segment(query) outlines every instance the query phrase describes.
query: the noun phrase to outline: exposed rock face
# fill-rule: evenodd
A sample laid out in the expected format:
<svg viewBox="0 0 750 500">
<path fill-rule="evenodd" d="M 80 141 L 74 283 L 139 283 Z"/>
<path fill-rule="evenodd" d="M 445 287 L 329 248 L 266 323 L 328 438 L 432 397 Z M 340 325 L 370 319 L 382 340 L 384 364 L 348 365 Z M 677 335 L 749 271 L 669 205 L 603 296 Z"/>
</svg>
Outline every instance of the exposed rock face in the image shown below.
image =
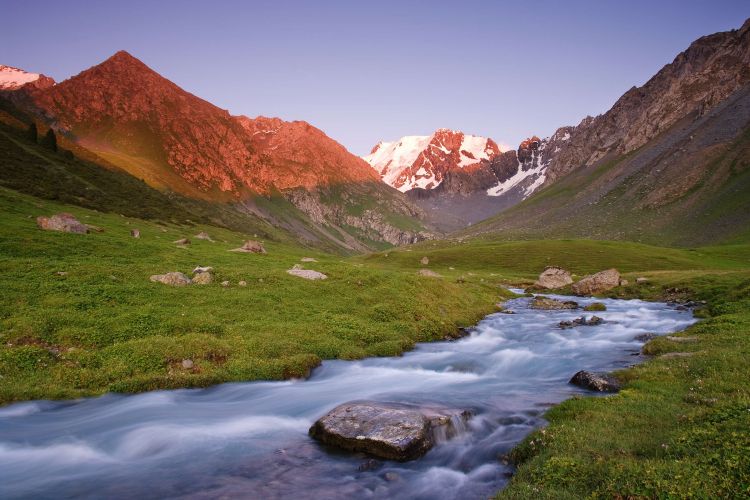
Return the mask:
<svg viewBox="0 0 750 500">
<path fill-rule="evenodd" d="M 616 269 L 612 268 L 595 274 L 586 276 L 572 286 L 573 292 L 577 295 L 589 295 L 601 293 L 616 287 L 620 285 L 620 274 Z"/>
<path fill-rule="evenodd" d="M 601 392 L 616 392 L 620 390 L 620 384 L 616 379 L 608 375 L 597 374 L 586 371 L 578 371 L 571 379 L 569 383 L 594 391 Z"/>
<path fill-rule="evenodd" d="M 593 164 L 610 153 L 625 154 L 638 148 L 691 113 L 703 114 L 734 92 L 750 82 L 750 21 L 746 21 L 741 29 L 701 37 L 641 87 L 634 87 L 624 94 L 607 113 L 593 118 L 587 117 L 576 127 L 572 129 L 569 144 L 559 152 L 552 161 L 548 174 L 550 182 L 576 168 Z"/>
<path fill-rule="evenodd" d="M 571 301 L 561 301 L 541 296 L 537 296 L 532 301 L 530 306 L 532 309 L 547 310 L 573 310 L 579 308 L 578 303 Z"/>
<path fill-rule="evenodd" d="M 539 276 L 538 280 L 533 284 L 537 287 L 548 289 L 554 289 L 563 287 L 573 283 L 571 273 L 559 267 L 551 266 L 545 269 Z"/>
<path fill-rule="evenodd" d="M 283 192 L 284 196 L 297 208 L 308 216 L 312 221 L 324 230 L 333 230 L 343 240 L 343 244 L 357 250 L 365 250 L 368 248 L 357 244 L 344 228 L 352 227 L 362 232 L 367 238 L 379 241 L 384 241 L 397 246 L 409 244 L 434 237 L 430 232 L 399 228 L 387 220 L 385 213 L 397 213 L 419 220 L 425 215 L 419 209 L 399 198 L 384 194 L 379 190 L 388 188 L 378 184 L 367 183 L 358 185 L 348 185 L 351 191 L 360 195 L 348 195 L 333 203 L 329 201 L 335 197 L 332 190 L 321 188 L 308 190 L 294 189 Z M 375 200 L 380 209 L 366 209 L 356 216 L 351 213 L 359 211 L 356 205 L 356 200 L 365 198 Z"/>
<path fill-rule="evenodd" d="M 400 461 L 413 460 L 423 455 L 434 445 L 436 432 L 450 437 L 458 432 L 463 425 L 470 417 L 470 413 L 465 411 L 436 408 L 422 408 L 396 404 L 361 402 L 340 405 L 318 420 L 310 429 L 310 435 L 323 443 L 348 450 L 364 452 L 381 458 Z"/>
<path fill-rule="evenodd" d="M 165 274 L 159 275 L 154 275 L 150 276 L 150 281 L 157 282 L 172 286 L 185 286 L 191 284 L 192 280 L 187 276 L 180 272 L 170 272 Z"/>
<path fill-rule="evenodd" d="M 59 213 L 50 217 L 40 216 L 36 219 L 37 224 L 41 229 L 48 230 L 81 234 L 87 234 L 89 231 L 89 227 L 76 219 L 72 214 L 66 213 Z"/>
<path fill-rule="evenodd" d="M 263 254 L 267 253 L 262 243 L 255 241 L 251 240 L 247 240 L 241 247 L 230 250 L 234 252 L 249 253 L 256 253 Z"/>
</svg>

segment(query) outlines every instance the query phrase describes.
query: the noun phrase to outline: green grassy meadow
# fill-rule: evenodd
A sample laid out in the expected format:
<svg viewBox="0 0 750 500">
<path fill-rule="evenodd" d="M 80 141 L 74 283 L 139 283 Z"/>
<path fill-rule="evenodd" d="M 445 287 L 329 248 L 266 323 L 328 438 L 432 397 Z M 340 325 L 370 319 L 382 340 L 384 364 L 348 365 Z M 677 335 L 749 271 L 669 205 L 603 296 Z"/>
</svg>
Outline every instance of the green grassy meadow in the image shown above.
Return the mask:
<svg viewBox="0 0 750 500">
<path fill-rule="evenodd" d="M 684 343 L 657 338 L 644 347 L 655 359 L 616 375 L 626 383 L 623 391 L 614 396 L 572 399 L 548 411 L 549 426 L 530 435 L 509 457 L 519 469 L 501 498 L 572 498 L 739 497 L 750 493 L 750 326 L 750 245 L 673 249 L 626 242 L 567 240 L 508 242 L 489 239 L 428 241 L 411 246 L 347 258 L 276 241 L 265 240 L 267 255 L 228 252 L 253 235 L 207 225 L 145 220 L 43 200 L 0 187 L 0 404 L 32 399 L 76 398 L 104 393 L 205 386 L 222 382 L 303 377 L 323 359 L 398 355 L 418 342 L 442 339 L 498 309 L 496 304 L 511 295 L 502 287 L 529 285 L 546 265 L 561 265 L 579 276 L 616 266 L 631 283 L 607 292 L 610 297 L 707 301 L 697 313 L 703 320 L 681 335 L 698 339 Z M 84 235 L 42 231 L 36 227 L 35 217 L 68 211 L 104 231 Z M 215 267 L 215 283 L 177 288 L 150 282 L 148 276 L 177 270 L 187 274 L 198 265 Z M 303 266 L 328 274 L 326 281 L 307 281 L 285 273 L 304 256 L 318 259 Z M 438 279 L 417 274 L 424 267 L 442 275 Z M 193 239 L 200 230 L 208 232 L 215 242 Z M 185 236 L 193 242 L 184 249 L 172 242 Z M 141 230 L 141 239 L 130 238 L 131 228 Z M 689 352 L 693 355 L 663 356 L 668 352 Z M 192 368 L 183 368 L 184 358 L 194 361 Z M 635 284 L 636 277 L 647 277 L 648 283 Z"/>
</svg>

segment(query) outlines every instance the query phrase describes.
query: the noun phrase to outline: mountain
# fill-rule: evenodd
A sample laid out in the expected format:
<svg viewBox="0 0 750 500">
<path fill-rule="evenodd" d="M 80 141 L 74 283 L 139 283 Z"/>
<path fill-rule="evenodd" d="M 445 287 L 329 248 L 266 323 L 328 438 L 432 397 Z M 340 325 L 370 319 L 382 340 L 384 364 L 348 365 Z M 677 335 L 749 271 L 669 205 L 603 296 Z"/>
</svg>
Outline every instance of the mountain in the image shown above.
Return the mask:
<svg viewBox="0 0 750 500">
<path fill-rule="evenodd" d="M 430 136 L 406 136 L 397 141 L 378 143 L 364 159 L 377 171 L 383 181 L 407 194 L 412 201 L 424 209 L 431 223 L 446 231 L 460 229 L 493 215 L 527 198 L 546 181 L 546 172 L 551 158 L 570 137 L 570 127 L 560 129 L 553 137 L 542 139 L 534 135 L 523 141 L 516 150 L 502 151 L 492 139 L 468 135 L 458 131 L 440 129 Z"/>
<path fill-rule="evenodd" d="M 30 73 L 14 67 L 4 65 L 0 65 L 0 90 L 6 91 L 9 90 L 16 90 L 28 85 L 38 88 L 46 88 L 51 86 L 55 83 L 53 79 L 44 75 L 35 73 Z"/>
<path fill-rule="evenodd" d="M 545 181 L 544 172 L 547 166 L 546 149 L 555 138 L 544 140 L 534 136 L 522 142 L 517 150 L 503 151 L 494 140 L 447 129 L 440 129 L 429 136 L 407 136 L 392 142 L 379 142 L 365 159 L 380 176 L 384 182 L 407 194 L 410 199 L 424 209 L 432 224 L 444 230 L 459 229 L 495 214 L 527 197 Z"/>
<path fill-rule="evenodd" d="M 491 234 L 505 238 L 576 237 L 627 239 L 646 242 L 689 245 L 750 239 L 750 119 L 750 23 L 748 19 L 740 29 L 699 38 L 642 86 L 630 89 L 603 115 L 585 118 L 578 126 L 558 130 L 554 137 L 568 139 L 547 142 L 545 150 L 549 151 L 541 189 L 520 204 L 467 230 L 465 234 Z"/>
<path fill-rule="evenodd" d="M 493 139 L 464 134 L 463 132 L 446 129 L 440 129 L 429 136 L 406 136 L 394 142 L 379 142 L 372 150 L 370 155 L 363 157 L 380 176 L 384 182 L 403 192 L 416 188 L 433 189 L 440 185 L 448 172 L 465 168 L 470 170 L 482 164 L 486 164 L 502 152 Z"/>
<path fill-rule="evenodd" d="M 9 106 L 39 122 L 40 128 L 50 127 L 57 133 L 59 142 L 78 156 L 111 168 L 120 169 L 158 189 L 205 201 L 226 203 L 282 226 L 308 240 L 322 239 L 332 241 L 349 250 L 363 250 L 386 244 L 408 243 L 429 236 L 418 219 L 422 213 L 398 192 L 382 184 L 367 163 L 305 121 L 288 122 L 275 118 L 235 116 L 185 91 L 122 50 L 100 64 L 56 85 L 42 87 L 26 85 L 3 93 Z M 262 210 L 263 199 L 280 197 L 292 204 L 295 210 Z"/>
</svg>

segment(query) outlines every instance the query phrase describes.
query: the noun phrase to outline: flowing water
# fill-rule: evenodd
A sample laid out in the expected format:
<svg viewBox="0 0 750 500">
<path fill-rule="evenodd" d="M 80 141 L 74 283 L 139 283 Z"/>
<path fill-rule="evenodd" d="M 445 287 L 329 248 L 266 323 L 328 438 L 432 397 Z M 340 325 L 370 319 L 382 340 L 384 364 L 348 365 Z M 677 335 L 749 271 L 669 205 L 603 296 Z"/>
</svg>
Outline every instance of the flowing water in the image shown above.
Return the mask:
<svg viewBox="0 0 750 500">
<path fill-rule="evenodd" d="M 503 487 L 513 470 L 499 459 L 533 429 L 544 425 L 543 414 L 549 406 L 584 391 L 566 383 L 577 370 L 608 371 L 640 362 L 638 335 L 648 332 L 663 334 L 683 329 L 694 321 L 691 314 L 663 304 L 631 300 L 603 300 L 609 310 L 595 313 L 606 320 L 606 324 L 561 330 L 557 322 L 581 316 L 581 311 L 539 311 L 529 309 L 525 297 L 507 304 L 516 314 L 493 314 L 481 321 L 471 335 L 458 341 L 423 344 L 401 357 L 324 362 L 308 380 L 226 384 L 203 390 L 161 391 L 129 396 L 113 395 L 70 402 L 27 402 L 0 408 L 0 498 L 216 498 L 389 498 L 460 499 L 485 498 Z M 421 459 L 405 463 L 372 460 L 362 455 L 322 448 L 306 435 L 313 421 L 340 403 L 361 399 L 440 405 L 473 410 L 475 415 L 463 435 L 439 443 Z M 574 299 L 585 305 L 591 299 Z"/>
</svg>

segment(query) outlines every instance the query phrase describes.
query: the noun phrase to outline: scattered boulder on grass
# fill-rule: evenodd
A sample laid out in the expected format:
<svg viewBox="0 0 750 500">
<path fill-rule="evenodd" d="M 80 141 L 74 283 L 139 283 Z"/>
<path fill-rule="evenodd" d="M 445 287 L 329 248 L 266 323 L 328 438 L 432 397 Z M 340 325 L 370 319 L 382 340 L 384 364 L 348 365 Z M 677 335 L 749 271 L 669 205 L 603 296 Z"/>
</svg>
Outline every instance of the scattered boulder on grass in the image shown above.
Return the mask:
<svg viewBox="0 0 750 500">
<path fill-rule="evenodd" d="M 605 311 L 607 310 L 606 305 L 600 302 L 594 302 L 584 307 L 584 311 Z"/>
<path fill-rule="evenodd" d="M 140 238 L 140 231 L 137 229 L 131 229 L 130 234 L 131 237 L 136 238 Z"/>
<path fill-rule="evenodd" d="M 88 227 L 89 232 L 92 232 L 101 233 L 105 231 L 104 228 L 97 226 L 89 224 L 86 224 L 87 229 Z"/>
<path fill-rule="evenodd" d="M 222 281 L 221 284 L 222 287 L 228 287 L 230 286 L 230 282 L 228 281 Z"/>
<path fill-rule="evenodd" d="M 301 257 L 301 262 L 316 262 L 318 261 L 314 258 L 307 257 L 303 257 L 302 259 Z"/>
<path fill-rule="evenodd" d="M 66 213 L 61 213 L 50 216 L 52 217 L 39 216 L 36 220 L 38 227 L 44 230 L 56 231 L 80 234 L 87 234 L 89 231 L 89 227 L 76 219 L 72 214 Z"/>
<path fill-rule="evenodd" d="M 194 237 L 197 239 L 202 240 L 213 241 L 209 234 L 203 231 L 201 231 Z"/>
<path fill-rule="evenodd" d="M 428 269 L 422 269 L 418 271 L 419 275 L 428 277 L 437 278 L 443 278 L 441 277 L 443 276 L 438 273 Z"/>
<path fill-rule="evenodd" d="M 229 250 L 233 252 L 248 253 L 252 253 L 265 254 L 267 253 L 262 243 L 252 240 L 247 240 L 241 247 Z"/>
<path fill-rule="evenodd" d="M 461 410 L 441 408 L 424 408 L 401 404 L 368 402 L 354 402 L 340 405 L 321 418 L 310 428 L 309 433 L 312 437 L 325 444 L 352 451 L 363 452 L 385 459 L 401 461 L 413 460 L 425 454 L 434 444 L 438 436 L 448 438 L 453 437 L 461 431 L 471 416 L 470 412 Z"/>
<path fill-rule="evenodd" d="M 286 272 L 291 275 L 310 280 L 323 280 L 327 279 L 327 275 L 313 270 L 308 270 L 302 269 L 301 265 L 296 265 L 291 269 L 287 270 Z"/>
<path fill-rule="evenodd" d="M 420 262 L 423 265 L 428 265 L 429 263 L 429 258 L 425 256 L 425 257 L 422 258 Z"/>
<path fill-rule="evenodd" d="M 598 374 L 586 371 L 579 371 L 570 379 L 569 383 L 597 392 L 616 392 L 620 390 L 620 383 L 615 378 L 605 374 Z"/>
<path fill-rule="evenodd" d="M 604 322 L 603 319 L 597 316 L 593 316 L 587 320 L 585 316 L 582 316 L 573 320 L 567 321 L 563 321 L 559 322 L 559 327 L 563 329 L 572 328 L 579 326 L 596 326 L 601 324 Z"/>
<path fill-rule="evenodd" d="M 547 289 L 555 289 L 564 287 L 573 283 L 571 273 L 559 267 L 551 266 L 545 269 L 534 284 L 535 287 Z"/>
<path fill-rule="evenodd" d="M 620 285 L 620 274 L 616 269 L 612 268 L 595 274 L 586 276 L 576 283 L 572 285 L 573 292 L 577 295 L 591 295 L 604 292 Z"/>
<path fill-rule="evenodd" d="M 184 246 L 187 245 L 188 245 L 191 243 L 189 239 L 187 238 L 183 238 L 172 242 L 175 244 Z"/>
<path fill-rule="evenodd" d="M 629 281 L 626 279 L 621 279 L 619 283 L 620 286 L 625 286 L 629 285 Z"/>
<path fill-rule="evenodd" d="M 185 286 L 191 284 L 192 280 L 187 276 L 180 272 L 170 272 L 165 274 L 159 275 L 153 275 L 150 277 L 150 281 L 157 282 L 172 286 Z"/>
<path fill-rule="evenodd" d="M 542 296 L 538 296 L 533 299 L 530 306 L 532 309 L 545 310 L 573 310 L 579 308 L 578 303 L 571 301 L 561 301 Z"/>
<path fill-rule="evenodd" d="M 193 275 L 192 282 L 195 284 L 211 284 L 213 281 L 213 276 L 211 272 L 200 272 Z"/>
<path fill-rule="evenodd" d="M 247 281 L 243 280 L 241 280 L 238 282 L 238 286 L 242 287 L 246 287 L 247 285 Z"/>
<path fill-rule="evenodd" d="M 193 274 L 211 272 L 213 271 L 213 267 L 209 266 L 198 266 L 192 270 Z"/>
<path fill-rule="evenodd" d="M 649 282 L 649 279 L 644 277 L 639 277 L 635 279 L 637 285 L 638 284 L 644 284 Z"/>
<path fill-rule="evenodd" d="M 181 363 L 182 368 L 188 370 L 193 368 L 194 366 L 194 362 L 190 359 L 183 359 Z"/>
</svg>

